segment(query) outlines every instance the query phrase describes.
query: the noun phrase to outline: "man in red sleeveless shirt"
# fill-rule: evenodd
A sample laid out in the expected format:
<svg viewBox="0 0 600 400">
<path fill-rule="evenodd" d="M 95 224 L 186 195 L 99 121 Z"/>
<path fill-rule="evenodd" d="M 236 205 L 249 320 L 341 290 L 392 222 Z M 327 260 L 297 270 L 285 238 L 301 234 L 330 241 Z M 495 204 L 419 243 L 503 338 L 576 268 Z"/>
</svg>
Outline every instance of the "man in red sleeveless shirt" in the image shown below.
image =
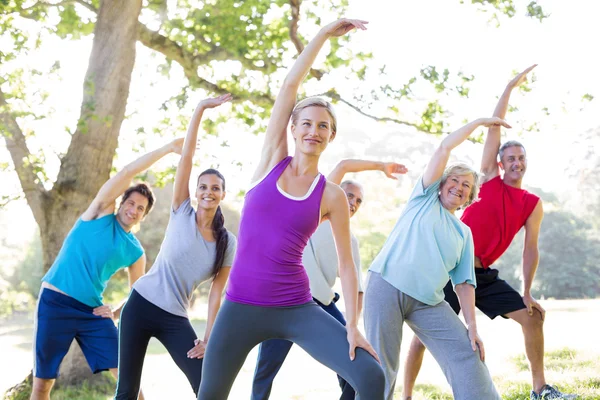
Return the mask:
<svg viewBox="0 0 600 400">
<path fill-rule="evenodd" d="M 543 361 L 544 351 L 543 323 L 546 311 L 532 296 L 530 291 L 539 261 L 538 240 L 543 214 L 542 202 L 539 197 L 521 188 L 522 180 L 527 168 L 526 152 L 522 144 L 516 141 L 508 141 L 501 146 L 500 126 L 491 126 L 484 145 L 481 169 L 483 176 L 478 200 L 464 211 L 461 220 L 471 228 L 475 247 L 475 269 L 477 280 L 476 295 L 476 306 L 491 319 L 500 316 L 514 320 L 520 324 L 523 331 L 527 357 L 530 363 L 533 387 L 529 399 L 570 399 L 577 396 L 563 394 L 545 381 Z M 498 271 L 490 267 L 506 250 L 521 227 L 525 227 L 525 236 L 522 266 L 524 290 L 523 297 L 506 282 L 498 277 Z M 411 400 L 412 392 L 423 358 L 425 347 L 415 335 L 411 344 L 404 371 L 404 400 Z M 505 118 L 511 91 L 526 80 L 526 75 L 537 65 L 532 65 L 509 82 L 494 111 L 494 117 Z M 449 282 L 445 289 L 445 299 L 458 314 L 461 305 Z M 499 154 L 500 162 L 496 161 Z"/>
</svg>

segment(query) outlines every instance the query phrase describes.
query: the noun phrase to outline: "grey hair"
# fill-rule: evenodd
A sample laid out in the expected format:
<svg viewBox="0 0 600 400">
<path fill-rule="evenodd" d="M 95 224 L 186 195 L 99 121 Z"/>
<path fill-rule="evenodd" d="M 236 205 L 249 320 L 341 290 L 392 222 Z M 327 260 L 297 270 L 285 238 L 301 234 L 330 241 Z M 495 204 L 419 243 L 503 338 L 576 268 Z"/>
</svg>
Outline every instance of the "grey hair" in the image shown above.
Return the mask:
<svg viewBox="0 0 600 400">
<path fill-rule="evenodd" d="M 364 189 L 362 185 L 358 181 L 350 179 L 343 181 L 340 185 L 342 188 L 347 185 L 353 185 L 359 188 L 364 194 Z"/>
<path fill-rule="evenodd" d="M 444 171 L 440 184 L 440 188 L 445 184 L 447 180 L 450 175 L 455 175 L 459 176 L 472 175 L 474 179 L 474 183 L 471 189 L 470 193 L 469 198 L 465 204 L 458 209 L 465 208 L 473 202 L 477 198 L 479 190 L 479 174 L 471 167 L 467 164 L 458 162 L 449 165 Z"/>
<path fill-rule="evenodd" d="M 333 133 L 337 132 L 337 118 L 335 112 L 331 103 L 322 98 L 318 97 L 308 97 L 298 102 L 295 106 L 292 112 L 291 117 L 292 124 L 296 124 L 300 113 L 303 110 L 310 107 L 318 107 L 325 108 L 328 112 L 331 118 L 331 129 Z"/>
<path fill-rule="evenodd" d="M 499 150 L 499 157 L 501 161 L 504 153 L 504 152 L 507 148 L 514 147 L 519 147 L 523 148 L 524 151 L 526 151 L 524 146 L 523 145 L 523 144 L 518 141 L 514 140 L 509 140 L 511 141 L 508 141 L 503 144 L 502 145 Z"/>
</svg>

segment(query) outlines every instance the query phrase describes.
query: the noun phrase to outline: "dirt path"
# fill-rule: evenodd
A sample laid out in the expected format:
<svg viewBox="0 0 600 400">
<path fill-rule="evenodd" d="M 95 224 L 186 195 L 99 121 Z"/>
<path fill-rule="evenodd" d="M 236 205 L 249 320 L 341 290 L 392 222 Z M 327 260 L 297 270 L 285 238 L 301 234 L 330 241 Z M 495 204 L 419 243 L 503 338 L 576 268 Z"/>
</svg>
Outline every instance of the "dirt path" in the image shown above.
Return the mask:
<svg viewBox="0 0 600 400">
<path fill-rule="evenodd" d="M 600 342 L 596 339 L 599 330 L 600 300 L 581 301 L 543 301 L 548 313 L 545 329 L 547 351 L 568 347 L 590 354 L 600 355 Z M 275 400 L 305 399 L 315 400 L 336 398 L 339 393 L 335 374 L 312 359 L 295 345 L 276 379 L 271 398 Z M 518 372 L 512 359 L 524 351 L 521 330 L 514 322 L 500 319 L 492 321 L 481 315 L 478 320 L 480 333 L 486 344 L 488 366 L 494 378 L 529 381 L 529 372 Z M 0 353 L 4 362 L 0 365 L 0 393 L 17 383 L 28 373 L 32 366 L 31 339 L 31 317 L 21 316 L 0 322 Z M 147 400 L 174 398 L 183 400 L 195 398 L 184 376 L 177 368 L 170 357 L 158 342 L 153 342 L 145 361 L 142 381 Z M 237 400 L 249 399 L 250 389 L 257 353 L 256 347 L 248 357 L 234 385 L 230 398 Z M 449 389 L 439 368 L 431 357 L 427 354 L 419 382 L 437 385 L 445 391 Z M 569 379 L 568 374 L 576 374 L 576 370 L 564 373 L 551 371 L 546 374 L 549 381 Z M 404 357 L 413 332 L 405 326 L 402 353 Z M 197 322 L 197 329 L 201 331 L 203 323 Z"/>
</svg>

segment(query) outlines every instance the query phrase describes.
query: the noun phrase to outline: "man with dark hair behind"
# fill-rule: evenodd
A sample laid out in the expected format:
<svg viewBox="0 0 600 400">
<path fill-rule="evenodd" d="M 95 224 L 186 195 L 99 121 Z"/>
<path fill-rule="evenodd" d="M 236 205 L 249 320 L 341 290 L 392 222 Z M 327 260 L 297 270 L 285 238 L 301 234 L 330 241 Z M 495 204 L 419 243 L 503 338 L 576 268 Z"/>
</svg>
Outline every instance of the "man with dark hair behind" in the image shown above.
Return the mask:
<svg viewBox="0 0 600 400">
<path fill-rule="evenodd" d="M 531 288 L 539 261 L 538 239 L 543 216 L 542 199 L 522 188 L 522 181 L 527 168 L 527 160 L 524 146 L 518 141 L 508 141 L 501 146 L 500 126 L 490 126 L 484 146 L 481 168 L 483 175 L 479 199 L 466 209 L 461 219 L 472 231 L 475 248 L 475 269 L 477 285 L 475 292 L 476 307 L 492 319 L 498 316 L 516 321 L 521 325 L 532 376 L 531 400 L 572 399 L 575 395 L 564 394 L 546 382 L 544 372 L 544 339 L 543 324 L 546 310 L 531 296 Z M 507 249 L 515 236 L 523 226 L 525 230 L 524 248 L 522 261 L 523 277 L 523 296 L 498 276 L 498 270 L 493 268 L 493 264 Z M 406 362 L 404 377 L 403 400 L 411 400 L 412 392 L 423 358 L 425 347 L 415 335 L 412 342 Z M 532 65 L 509 82 L 494 111 L 494 117 L 505 118 L 511 91 L 525 81 L 527 74 L 537 65 Z M 446 300 L 457 314 L 461 306 L 452 286 L 448 284 L 444 290 Z"/>
<path fill-rule="evenodd" d="M 154 195 L 149 187 L 142 183 L 129 187 L 134 177 L 150 167 L 157 161 L 169 153 L 180 153 L 184 139 L 176 139 L 166 145 L 139 158 L 126 166 L 103 185 L 87 209 L 78 219 L 64 241 L 61 249 L 52 266 L 43 278 L 34 323 L 34 358 L 32 400 L 47 400 L 59 370 L 60 364 L 68 351 L 73 339 L 77 340 L 93 373 L 110 370 L 116 378 L 118 362 L 118 333 L 112 318 L 118 318 L 122 305 L 114 310 L 102 303 L 102 294 L 111 276 L 121 268 L 127 268 L 130 286 L 145 273 L 146 258 L 141 244 L 131 231 L 150 211 L 154 203 Z M 115 214 L 116 201 L 119 196 L 123 197 Z"/>
</svg>

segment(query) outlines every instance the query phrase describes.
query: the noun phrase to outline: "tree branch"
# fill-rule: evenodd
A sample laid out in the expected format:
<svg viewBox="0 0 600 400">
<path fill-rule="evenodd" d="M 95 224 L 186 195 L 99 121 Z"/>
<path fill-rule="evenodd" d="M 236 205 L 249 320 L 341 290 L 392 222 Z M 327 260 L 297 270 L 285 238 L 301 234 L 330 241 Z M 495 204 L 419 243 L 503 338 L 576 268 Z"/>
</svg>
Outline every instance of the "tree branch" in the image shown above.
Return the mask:
<svg viewBox="0 0 600 400">
<path fill-rule="evenodd" d="M 301 0 L 290 0 L 289 3 L 291 7 L 291 18 L 289 26 L 289 32 L 290 38 L 296 49 L 299 55 L 304 49 L 304 45 L 298 36 L 298 24 L 300 17 L 300 10 Z M 314 77 L 319 80 L 324 76 L 324 72 L 318 69 L 310 68 L 310 75 Z"/>
<path fill-rule="evenodd" d="M 138 40 L 145 46 L 162 54 L 169 59 L 174 61 L 181 65 L 187 78 L 193 87 L 199 87 L 216 94 L 223 94 L 228 93 L 228 90 L 220 87 L 216 84 L 198 76 L 198 68 L 212 60 L 224 60 L 233 59 L 225 49 L 214 48 L 208 52 L 201 55 L 194 55 L 181 47 L 178 43 L 159 33 L 151 30 L 141 23 L 138 23 Z M 258 104 L 271 106 L 275 100 L 266 94 L 256 95 L 249 92 L 239 92 L 237 93 L 232 93 L 236 100 L 251 100 Z"/>
<path fill-rule="evenodd" d="M 334 89 L 330 89 L 330 90 L 324 93 L 315 96 L 325 96 L 330 98 L 333 100 L 341 102 L 345 104 L 360 114 L 364 116 L 379 122 L 392 122 L 398 124 L 412 127 L 418 130 L 418 131 L 431 134 L 432 132 L 426 130 L 421 127 L 417 124 L 410 122 L 400 120 L 395 118 L 387 117 L 378 117 L 363 111 L 360 107 L 353 104 L 341 97 Z"/>
<path fill-rule="evenodd" d="M 9 107 L 4 94 L 0 88 L 0 121 L 2 125 L 0 132 L 4 138 L 24 193 L 36 220 L 41 228 L 44 223 L 44 195 L 47 193 L 42 184 L 38 181 L 32 165 L 28 160 L 31 154 L 27 146 L 25 137 L 18 124 L 15 118 L 9 110 Z"/>
</svg>

